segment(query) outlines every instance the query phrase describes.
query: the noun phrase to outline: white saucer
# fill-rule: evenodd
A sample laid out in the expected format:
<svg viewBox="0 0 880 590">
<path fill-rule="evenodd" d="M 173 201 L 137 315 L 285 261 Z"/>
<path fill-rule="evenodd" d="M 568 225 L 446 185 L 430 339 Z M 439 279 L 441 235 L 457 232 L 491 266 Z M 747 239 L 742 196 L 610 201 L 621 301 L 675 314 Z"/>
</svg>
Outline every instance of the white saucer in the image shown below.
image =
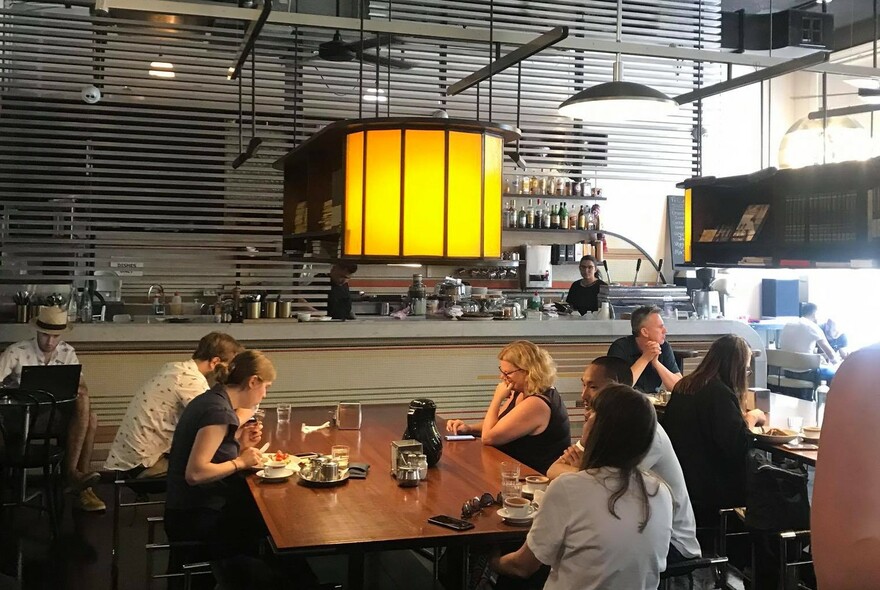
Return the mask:
<svg viewBox="0 0 880 590">
<path fill-rule="evenodd" d="M 537 511 L 533 506 L 529 506 L 530 511 L 528 516 L 516 518 L 509 516 L 506 508 L 502 508 L 497 511 L 497 514 L 505 521 L 511 524 L 519 525 L 530 524 L 534 518 Z"/>
<path fill-rule="evenodd" d="M 256 476 L 268 482 L 278 482 L 286 480 L 294 474 L 294 471 L 287 469 L 283 469 L 279 474 L 270 476 L 266 474 L 264 470 L 260 470 L 256 472 Z"/>
</svg>

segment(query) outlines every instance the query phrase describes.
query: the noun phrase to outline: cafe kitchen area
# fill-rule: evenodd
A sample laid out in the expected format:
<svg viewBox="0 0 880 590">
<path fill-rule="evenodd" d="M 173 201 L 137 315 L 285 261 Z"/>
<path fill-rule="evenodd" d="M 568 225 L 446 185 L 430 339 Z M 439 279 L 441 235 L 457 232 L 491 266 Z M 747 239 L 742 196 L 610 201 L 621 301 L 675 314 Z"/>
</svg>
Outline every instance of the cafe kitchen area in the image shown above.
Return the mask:
<svg viewBox="0 0 880 590">
<path fill-rule="evenodd" d="M 161 547 L 164 497 L 119 485 L 104 464 L 136 392 L 165 364 L 189 359 L 201 337 L 216 330 L 266 354 L 278 372 L 264 402 L 270 452 L 330 454 L 332 444 L 348 445 L 372 487 L 358 494 L 356 478 L 298 505 L 286 504 L 302 483 L 267 484 L 254 474 L 247 482 L 267 524 L 270 549 L 317 558 L 312 566 L 328 587 L 384 589 L 474 587 L 457 574 L 467 568 L 469 542 L 521 544 L 528 529 L 484 519 L 469 538 L 437 527 L 408 525 L 408 509 L 443 508 L 440 483 L 459 501 L 475 493 L 498 492 L 496 465 L 507 457 L 493 446 L 445 441 L 442 457 L 410 491 L 389 478 L 389 443 L 405 432 L 410 401 L 431 400 L 442 436 L 446 417 L 481 421 L 498 379 L 498 352 L 511 341 L 528 340 L 547 350 L 557 366 L 556 383 L 575 441 L 583 431 L 582 372 L 617 340 L 633 334 L 629 315 L 643 305 L 657 306 L 683 376 L 695 371 L 716 339 L 733 333 L 751 349 L 748 405 L 780 417 L 805 415 L 804 426 L 821 428 L 827 392 L 825 378 L 793 384 L 777 354 L 782 331 L 810 301 L 849 354 L 877 342 L 877 321 L 869 303 L 880 287 L 880 147 L 877 132 L 876 12 L 863 0 L 763 3 L 756 0 L 590 0 L 582 3 L 436 0 L 211 0 L 15 0 L 1 3 L 0 104 L 0 346 L 31 340 L 48 307 L 67 313 L 61 338 L 75 348 L 96 424 L 89 468 L 102 476 L 92 488 L 107 509 L 92 513 L 48 502 L 39 471 L 2 467 L 9 534 L 0 539 L 0 573 L 16 588 L 166 588 L 167 551 Z M 403 515 L 394 532 L 350 524 L 325 501 L 368 512 L 370 502 Z M 333 413 L 340 403 L 356 405 L 360 428 L 340 428 Z M 293 431 L 276 429 L 276 406 L 291 407 Z M 161 504 L 126 507 L 134 494 Z M 806 459 L 812 489 L 816 452 Z"/>
</svg>

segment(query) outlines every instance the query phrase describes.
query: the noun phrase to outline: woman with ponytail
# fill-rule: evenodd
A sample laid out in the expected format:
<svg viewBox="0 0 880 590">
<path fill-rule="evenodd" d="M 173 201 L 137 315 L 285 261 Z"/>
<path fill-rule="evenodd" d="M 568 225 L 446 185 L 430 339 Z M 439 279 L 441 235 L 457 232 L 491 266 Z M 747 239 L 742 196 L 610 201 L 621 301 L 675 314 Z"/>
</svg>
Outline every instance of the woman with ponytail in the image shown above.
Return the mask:
<svg viewBox="0 0 880 590">
<path fill-rule="evenodd" d="M 261 455 L 257 448 L 261 438 L 261 426 L 255 422 L 240 424 L 238 414 L 250 415 L 264 397 L 277 374 L 270 360 L 259 351 L 247 350 L 236 355 L 222 375 L 218 373 L 218 383 L 189 404 L 183 413 L 175 431 L 169 458 L 165 526 L 170 541 L 201 541 L 210 544 L 209 557 L 254 552 L 258 539 L 265 536 L 264 526 L 245 484 L 243 471 L 261 465 Z"/>
<path fill-rule="evenodd" d="M 595 398 L 580 472 L 563 474 L 551 482 L 523 546 L 517 552 L 491 558 L 490 565 L 499 573 L 525 578 L 531 576 L 544 564 L 552 566 L 544 590 L 580 589 L 627 590 L 656 590 L 659 582 L 659 573 L 665 569 L 672 527 L 672 495 L 664 482 L 637 467 L 650 449 L 656 428 L 656 418 L 652 405 L 644 395 L 625 385 L 610 385 L 601 391 Z"/>
</svg>

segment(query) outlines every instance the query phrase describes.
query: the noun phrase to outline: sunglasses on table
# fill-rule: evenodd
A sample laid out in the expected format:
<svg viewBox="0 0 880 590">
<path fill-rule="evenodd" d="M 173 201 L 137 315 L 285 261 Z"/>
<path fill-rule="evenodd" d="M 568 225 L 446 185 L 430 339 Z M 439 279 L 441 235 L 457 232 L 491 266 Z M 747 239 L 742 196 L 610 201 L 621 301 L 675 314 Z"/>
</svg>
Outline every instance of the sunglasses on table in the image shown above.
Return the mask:
<svg viewBox="0 0 880 590">
<path fill-rule="evenodd" d="M 495 496 L 488 492 L 487 492 L 478 497 L 476 496 L 464 502 L 461 511 L 461 516 L 463 519 L 467 519 L 482 511 L 483 508 L 487 508 L 494 505 L 503 505 L 502 496 L 500 492 Z"/>
</svg>

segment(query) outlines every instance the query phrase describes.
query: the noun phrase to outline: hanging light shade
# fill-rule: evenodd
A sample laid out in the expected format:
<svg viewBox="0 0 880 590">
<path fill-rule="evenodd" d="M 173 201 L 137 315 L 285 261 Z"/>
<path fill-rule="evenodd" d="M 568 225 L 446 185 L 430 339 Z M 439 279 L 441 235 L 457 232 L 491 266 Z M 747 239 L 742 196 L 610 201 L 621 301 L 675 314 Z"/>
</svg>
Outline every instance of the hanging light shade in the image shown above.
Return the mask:
<svg viewBox="0 0 880 590">
<path fill-rule="evenodd" d="M 321 203 L 329 191 L 333 205 L 341 204 L 340 253 L 343 258 L 363 262 L 433 262 L 445 260 L 499 259 L 501 255 L 502 169 L 504 143 L 519 138 L 520 132 L 511 126 L 467 120 L 426 118 L 383 118 L 340 121 L 328 126 L 275 164 L 285 170 L 285 216 L 296 226 L 296 207 L 305 200 L 309 209 L 327 210 L 330 205 Z M 309 221 L 304 233 L 314 232 L 323 218 L 310 212 L 299 217 Z M 329 188 L 326 192 L 316 192 L 314 197 L 304 188 L 302 175 L 308 176 L 305 184 Z M 329 162 L 337 153 L 343 162 Z"/>
<path fill-rule="evenodd" d="M 631 121 L 660 119 L 677 111 L 679 105 L 663 93 L 642 84 L 622 81 L 622 65 L 618 58 L 614 65 L 614 80 L 593 86 L 575 94 L 560 105 L 559 113 L 570 118 L 599 123 L 621 123 Z"/>
<path fill-rule="evenodd" d="M 779 168 L 797 168 L 826 163 L 835 163 L 853 160 L 865 160 L 871 158 L 874 154 L 869 133 L 858 121 L 846 116 L 829 117 L 824 124 L 822 119 L 802 118 L 795 122 L 788 130 L 781 140 L 778 154 Z"/>
</svg>

